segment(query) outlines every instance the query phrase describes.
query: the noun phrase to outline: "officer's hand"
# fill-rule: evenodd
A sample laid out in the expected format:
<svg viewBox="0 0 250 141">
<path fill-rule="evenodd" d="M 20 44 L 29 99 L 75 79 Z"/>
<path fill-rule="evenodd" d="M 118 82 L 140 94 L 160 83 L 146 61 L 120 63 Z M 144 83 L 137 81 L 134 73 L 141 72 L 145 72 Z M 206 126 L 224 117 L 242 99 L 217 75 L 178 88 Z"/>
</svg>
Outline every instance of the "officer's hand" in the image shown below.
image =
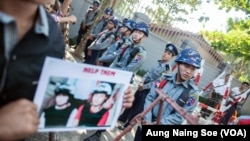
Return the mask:
<svg viewBox="0 0 250 141">
<path fill-rule="evenodd" d="M 0 109 L 0 139 L 3 140 L 15 140 L 22 139 L 36 132 L 39 122 L 39 117 L 37 112 L 37 108 L 35 104 L 25 99 L 21 99 L 16 101 L 15 101 L 5 106 Z"/>
<path fill-rule="evenodd" d="M 83 23 L 82 22 L 81 27 L 83 30 L 86 28 L 86 25 Z"/>
<path fill-rule="evenodd" d="M 90 49 L 88 49 L 87 55 L 90 56 L 92 56 L 92 50 Z"/>
<path fill-rule="evenodd" d="M 123 108 L 128 108 L 132 107 L 132 106 L 134 99 L 134 91 L 130 85 L 125 92 L 123 98 Z"/>
<path fill-rule="evenodd" d="M 143 84 L 141 82 L 138 86 L 138 91 L 142 91 L 143 89 Z"/>
<path fill-rule="evenodd" d="M 90 40 L 94 40 L 94 37 L 91 35 L 89 35 L 88 38 Z"/>
<path fill-rule="evenodd" d="M 154 123 L 147 121 L 143 120 L 142 123 L 142 125 L 154 125 Z"/>
<path fill-rule="evenodd" d="M 76 16 L 72 15 L 70 15 L 69 18 L 70 18 L 70 22 L 73 24 L 74 24 L 78 21 L 77 20 Z"/>
<path fill-rule="evenodd" d="M 102 62 L 97 59 L 96 61 L 96 65 L 101 66 L 103 66 L 103 62 Z"/>
</svg>

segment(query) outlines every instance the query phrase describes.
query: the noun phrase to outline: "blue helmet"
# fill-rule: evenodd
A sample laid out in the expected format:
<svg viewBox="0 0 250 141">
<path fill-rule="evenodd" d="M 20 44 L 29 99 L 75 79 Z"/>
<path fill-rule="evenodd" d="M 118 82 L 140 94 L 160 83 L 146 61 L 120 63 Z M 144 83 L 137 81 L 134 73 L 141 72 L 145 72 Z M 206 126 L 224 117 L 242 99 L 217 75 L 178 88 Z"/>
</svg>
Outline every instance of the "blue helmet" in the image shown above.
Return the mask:
<svg viewBox="0 0 250 141">
<path fill-rule="evenodd" d="M 193 66 L 197 68 L 198 70 L 201 66 L 201 60 L 202 60 L 200 55 L 198 51 L 194 49 L 190 48 L 189 48 L 182 50 L 182 51 L 178 56 L 175 61 L 176 62 L 185 63 Z"/>
<path fill-rule="evenodd" d="M 109 15 L 112 16 L 113 15 L 113 11 L 112 7 L 109 7 L 105 9 L 104 13 Z"/>
<path fill-rule="evenodd" d="M 129 30 L 133 31 L 134 27 L 135 29 L 136 23 L 136 22 L 132 20 L 128 19 L 123 22 L 123 26 L 127 27 Z"/>
<path fill-rule="evenodd" d="M 149 28 L 147 24 L 143 22 L 138 22 L 135 27 L 134 30 L 138 30 L 144 32 L 144 33 L 148 38 L 149 32 Z"/>
<path fill-rule="evenodd" d="M 111 19 L 108 20 L 112 22 L 113 22 L 113 23 L 116 29 L 117 27 L 118 29 L 119 21 L 119 20 L 115 18 L 111 18 Z"/>
<path fill-rule="evenodd" d="M 177 47 L 173 44 L 171 43 L 167 43 L 166 46 L 165 50 L 171 52 L 173 55 L 174 56 L 178 55 L 178 51 Z"/>
<path fill-rule="evenodd" d="M 122 27 L 123 24 L 122 21 L 119 20 L 118 27 Z"/>
<path fill-rule="evenodd" d="M 100 2 L 99 0 L 94 0 L 93 3 L 93 5 L 97 5 L 99 8 Z"/>
<path fill-rule="evenodd" d="M 128 20 L 130 19 L 127 18 L 123 18 L 122 21 L 123 23 L 127 21 Z"/>
</svg>

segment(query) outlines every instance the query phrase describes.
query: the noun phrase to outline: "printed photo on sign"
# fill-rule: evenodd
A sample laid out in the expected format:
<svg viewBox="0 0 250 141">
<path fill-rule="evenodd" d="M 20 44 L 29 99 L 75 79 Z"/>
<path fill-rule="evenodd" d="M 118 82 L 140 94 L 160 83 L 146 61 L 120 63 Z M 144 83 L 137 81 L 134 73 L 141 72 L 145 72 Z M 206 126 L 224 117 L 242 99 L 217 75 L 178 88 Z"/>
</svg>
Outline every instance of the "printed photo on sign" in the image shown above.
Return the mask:
<svg viewBox="0 0 250 141">
<path fill-rule="evenodd" d="M 40 122 L 38 131 L 67 131 L 79 129 L 93 130 L 113 128 L 118 118 L 122 104 L 122 98 L 125 91 L 129 84 L 132 74 L 122 71 L 112 70 L 112 69 L 89 65 L 81 64 L 81 65 L 56 59 L 48 58 L 45 63 L 34 100 L 34 101 L 38 106 Z M 66 73 L 71 71 L 75 69 L 75 73 Z M 124 78 L 124 76 L 130 76 L 130 79 Z"/>
</svg>

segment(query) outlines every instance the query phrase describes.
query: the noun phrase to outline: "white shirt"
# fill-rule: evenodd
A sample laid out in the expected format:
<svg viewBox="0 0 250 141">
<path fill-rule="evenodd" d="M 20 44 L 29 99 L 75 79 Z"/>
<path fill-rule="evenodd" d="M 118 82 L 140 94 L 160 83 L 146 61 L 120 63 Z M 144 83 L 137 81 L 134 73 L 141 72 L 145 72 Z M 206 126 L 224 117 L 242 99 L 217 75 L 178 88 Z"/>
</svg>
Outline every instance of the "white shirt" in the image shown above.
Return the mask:
<svg viewBox="0 0 250 141">
<path fill-rule="evenodd" d="M 223 96 L 225 93 L 227 85 L 227 82 L 226 84 L 224 79 L 217 79 L 219 80 L 215 80 L 213 83 L 214 89 L 216 93 L 218 93 Z"/>
<path fill-rule="evenodd" d="M 241 93 L 239 89 L 239 87 L 235 87 L 231 89 L 231 93 L 234 98 L 236 99 L 240 98 L 239 99 L 238 101 L 240 102 L 243 98 L 245 99 L 247 95 L 247 93 L 245 93 L 245 91 Z M 229 99 L 230 101 L 234 101 L 234 99 L 233 100 L 230 96 Z"/>
</svg>

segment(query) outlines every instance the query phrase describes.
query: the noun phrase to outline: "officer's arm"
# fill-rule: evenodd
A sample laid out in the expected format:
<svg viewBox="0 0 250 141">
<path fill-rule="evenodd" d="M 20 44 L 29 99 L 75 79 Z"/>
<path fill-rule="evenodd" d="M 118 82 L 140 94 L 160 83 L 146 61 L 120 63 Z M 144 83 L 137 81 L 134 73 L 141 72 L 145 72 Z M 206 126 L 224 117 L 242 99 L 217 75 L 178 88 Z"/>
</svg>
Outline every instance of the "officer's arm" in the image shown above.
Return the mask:
<svg viewBox="0 0 250 141">
<path fill-rule="evenodd" d="M 120 51 L 120 52 L 117 51 L 113 48 L 116 48 L 117 44 L 118 43 L 115 43 L 111 45 L 107 51 L 104 51 L 107 53 L 105 55 L 101 55 L 103 56 L 99 58 L 100 61 L 105 62 L 111 62 L 112 61 L 120 54 L 121 50 Z"/>
<path fill-rule="evenodd" d="M 127 66 L 124 66 L 123 70 L 131 71 L 133 72 L 135 71 L 145 62 L 146 58 L 146 52 L 142 51 L 144 52 L 141 52 L 137 53 L 137 54 Z"/>
<path fill-rule="evenodd" d="M 85 14 L 85 18 L 82 19 L 81 24 L 81 25 L 85 23 L 85 20 L 86 16 Z"/>
<path fill-rule="evenodd" d="M 143 85 L 143 89 L 148 89 L 152 87 L 153 85 L 154 87 L 155 81 L 158 81 L 156 80 L 154 81 L 152 81 L 148 83 Z"/>
<path fill-rule="evenodd" d="M 95 19 L 97 16 L 99 12 L 99 9 L 98 12 L 97 10 L 95 14 L 94 12 L 94 15 L 90 21 L 86 22 L 86 25 L 90 26 L 91 25 L 94 23 Z"/>
<path fill-rule="evenodd" d="M 93 36 L 95 38 L 99 37 L 98 36 L 97 29 L 98 31 L 97 26 L 96 26 L 92 28 L 94 29 L 91 30 L 91 36 Z"/>
<path fill-rule="evenodd" d="M 94 21 L 88 21 L 90 22 L 86 22 L 86 26 L 88 26 L 92 25 Z"/>
<path fill-rule="evenodd" d="M 126 42 L 121 46 L 118 45 L 118 43 L 117 41 L 114 45 L 113 47 L 112 45 L 113 53 L 108 54 L 105 58 L 104 63 L 105 61 L 109 62 L 115 60 L 116 57 L 117 59 L 118 55 L 119 57 L 123 49 L 129 47 L 131 44 L 131 42 L 126 43 L 128 42 Z"/>
<path fill-rule="evenodd" d="M 144 106 L 144 110 L 149 107 L 154 100 L 156 100 L 158 94 L 156 92 L 156 88 L 153 86 L 152 86 L 149 93 L 146 97 Z M 143 120 L 145 121 L 152 122 L 152 115 L 153 109 L 150 111 L 145 115 Z"/>
<path fill-rule="evenodd" d="M 102 56 L 98 58 L 99 61 L 104 62 L 104 60 L 106 57 L 109 51 L 107 50 L 104 52 L 103 52 Z"/>
<path fill-rule="evenodd" d="M 111 45 L 114 40 L 115 36 L 114 38 L 114 35 L 111 35 L 111 36 L 107 38 L 107 39 L 100 43 L 99 43 L 92 47 L 93 50 L 103 50 L 107 48 Z"/>
</svg>

